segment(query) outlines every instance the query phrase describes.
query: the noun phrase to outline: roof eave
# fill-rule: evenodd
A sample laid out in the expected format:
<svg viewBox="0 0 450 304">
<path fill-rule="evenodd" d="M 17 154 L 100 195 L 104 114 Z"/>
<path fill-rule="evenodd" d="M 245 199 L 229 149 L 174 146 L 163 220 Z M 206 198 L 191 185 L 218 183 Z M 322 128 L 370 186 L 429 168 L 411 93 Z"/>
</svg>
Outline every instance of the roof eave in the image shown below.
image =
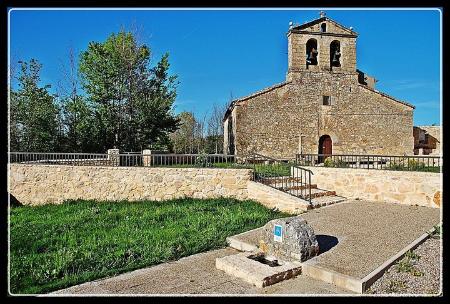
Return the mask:
<svg viewBox="0 0 450 304">
<path fill-rule="evenodd" d="M 379 94 L 396 102 L 402 104 L 411 108 L 413 109 L 417 108 L 415 106 L 406 102 L 396 99 L 393 97 L 387 94 L 374 89 L 362 84 L 358 83 L 358 85 L 371 91 Z"/>
<path fill-rule="evenodd" d="M 229 114 L 233 111 L 234 107 L 238 105 L 238 103 L 263 94 L 275 89 L 279 88 L 287 84 L 291 83 L 291 81 L 287 81 L 285 82 L 279 83 L 261 90 L 249 95 L 233 100 L 232 100 L 225 113 L 223 120 L 222 119 L 223 122 L 228 118 Z"/>
</svg>

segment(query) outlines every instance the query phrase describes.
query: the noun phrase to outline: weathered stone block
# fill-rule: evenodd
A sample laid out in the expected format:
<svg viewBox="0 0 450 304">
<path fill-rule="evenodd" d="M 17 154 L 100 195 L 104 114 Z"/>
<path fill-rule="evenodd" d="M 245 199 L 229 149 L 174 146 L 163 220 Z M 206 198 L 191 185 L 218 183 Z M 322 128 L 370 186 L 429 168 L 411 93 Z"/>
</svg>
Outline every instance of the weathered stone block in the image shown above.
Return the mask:
<svg viewBox="0 0 450 304">
<path fill-rule="evenodd" d="M 266 224 L 263 229 L 262 243 L 260 243 L 260 249 L 268 256 L 273 256 L 285 261 L 305 261 L 315 256 L 319 253 L 319 245 L 313 230 L 307 223 L 306 220 L 298 216 L 273 220 Z M 281 229 L 281 237 L 277 237 L 275 229 Z"/>
<path fill-rule="evenodd" d="M 296 276 L 301 273 L 302 265 L 298 262 L 287 262 L 274 267 L 262 263 L 255 260 L 253 256 L 258 256 L 259 253 L 242 252 L 237 254 L 216 259 L 216 268 L 236 277 L 240 278 L 249 283 L 261 288 Z"/>
</svg>

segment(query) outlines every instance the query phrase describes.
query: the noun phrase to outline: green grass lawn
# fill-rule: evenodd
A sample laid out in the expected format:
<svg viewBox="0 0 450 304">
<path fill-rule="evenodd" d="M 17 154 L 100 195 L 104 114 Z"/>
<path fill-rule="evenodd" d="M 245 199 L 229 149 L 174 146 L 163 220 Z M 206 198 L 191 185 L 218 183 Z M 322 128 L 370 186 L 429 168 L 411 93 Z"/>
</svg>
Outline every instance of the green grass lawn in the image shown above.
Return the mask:
<svg viewBox="0 0 450 304">
<path fill-rule="evenodd" d="M 226 246 L 226 237 L 258 227 L 275 218 L 285 217 L 290 215 L 268 209 L 253 201 L 240 201 L 232 199 L 195 199 L 188 198 L 156 202 L 152 201 L 134 202 L 116 202 L 70 201 L 61 205 L 27 206 L 13 207 L 10 211 L 10 278 L 11 292 L 15 294 L 28 293 L 44 293 L 88 281 L 176 259 L 212 249 Z"/>
</svg>

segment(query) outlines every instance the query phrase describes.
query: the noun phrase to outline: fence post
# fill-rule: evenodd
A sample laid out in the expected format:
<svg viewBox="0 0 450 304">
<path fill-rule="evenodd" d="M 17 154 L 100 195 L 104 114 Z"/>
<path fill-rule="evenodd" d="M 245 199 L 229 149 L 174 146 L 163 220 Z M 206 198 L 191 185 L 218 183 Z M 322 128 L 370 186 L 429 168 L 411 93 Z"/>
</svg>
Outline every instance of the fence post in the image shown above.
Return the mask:
<svg viewBox="0 0 450 304">
<path fill-rule="evenodd" d="M 120 158 L 119 153 L 120 155 L 119 149 L 108 149 L 107 152 L 108 156 L 107 157 L 108 161 L 111 166 L 119 166 L 120 164 Z"/>
<path fill-rule="evenodd" d="M 146 149 L 142 151 L 143 157 L 143 165 L 144 167 L 149 166 L 151 166 L 151 150 L 147 149 Z"/>
</svg>

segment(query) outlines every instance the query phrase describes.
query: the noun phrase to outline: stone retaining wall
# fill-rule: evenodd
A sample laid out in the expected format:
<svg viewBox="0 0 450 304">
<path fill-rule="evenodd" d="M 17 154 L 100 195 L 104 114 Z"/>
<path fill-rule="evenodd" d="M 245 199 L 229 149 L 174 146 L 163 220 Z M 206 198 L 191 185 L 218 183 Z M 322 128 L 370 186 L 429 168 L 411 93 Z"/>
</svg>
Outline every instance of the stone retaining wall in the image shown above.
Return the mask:
<svg viewBox="0 0 450 304">
<path fill-rule="evenodd" d="M 308 209 L 308 204 L 304 201 L 296 197 L 286 193 L 262 184 L 257 182 L 249 181 L 248 184 L 248 198 L 255 200 L 259 202 L 266 207 L 271 209 L 275 208 L 283 212 L 294 214 L 300 214 L 304 212 Z"/>
<path fill-rule="evenodd" d="M 318 188 L 337 191 L 335 194 L 349 198 L 358 198 L 377 201 L 382 201 L 413 205 L 417 205 L 431 207 L 440 207 L 442 200 L 441 183 L 442 174 L 438 173 L 399 171 L 376 170 L 341 168 L 304 167 L 313 171 L 312 180 L 312 184 L 317 184 Z"/>
<path fill-rule="evenodd" d="M 247 169 L 182 168 L 161 168 L 127 167 L 72 166 L 10 164 L 10 192 L 21 204 L 30 205 L 37 205 L 49 203 L 60 203 L 68 199 L 122 200 L 163 200 L 187 196 L 196 198 L 233 197 L 239 199 L 248 199 L 247 183 L 251 177 L 251 170 Z"/>
</svg>

